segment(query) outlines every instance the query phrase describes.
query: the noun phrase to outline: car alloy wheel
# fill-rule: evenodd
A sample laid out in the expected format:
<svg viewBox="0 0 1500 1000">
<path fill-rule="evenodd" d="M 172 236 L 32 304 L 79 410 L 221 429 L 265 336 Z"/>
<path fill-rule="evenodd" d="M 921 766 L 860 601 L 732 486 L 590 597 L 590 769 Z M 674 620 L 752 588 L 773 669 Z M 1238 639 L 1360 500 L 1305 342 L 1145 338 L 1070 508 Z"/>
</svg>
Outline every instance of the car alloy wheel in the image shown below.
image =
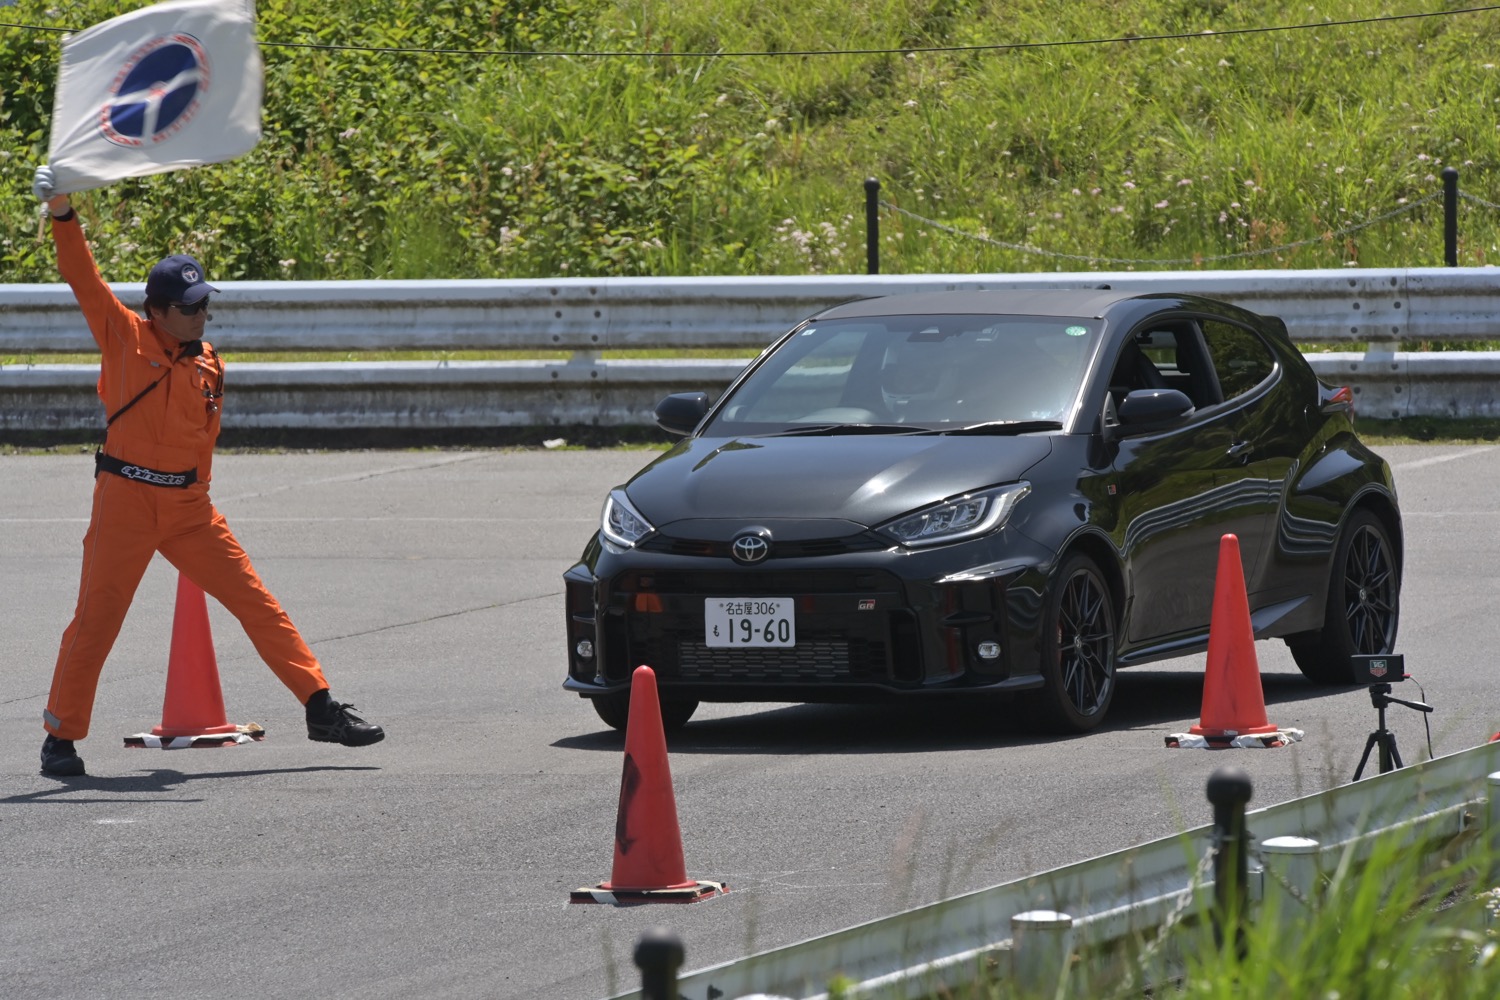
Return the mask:
<svg viewBox="0 0 1500 1000">
<path fill-rule="evenodd" d="M 1359 654 L 1374 654 L 1391 651 L 1396 626 L 1395 591 L 1396 576 L 1388 543 L 1378 525 L 1363 524 L 1353 536 L 1346 557 L 1343 583 L 1345 614 L 1354 651 Z"/>
<path fill-rule="evenodd" d="M 1399 620 L 1399 598 L 1400 578 L 1396 552 L 1385 524 L 1372 512 L 1363 508 L 1352 514 L 1341 536 L 1333 561 L 1323 629 L 1287 639 L 1297 665 L 1307 679 L 1324 684 L 1348 684 L 1353 682 L 1351 655 L 1393 652 Z"/>
<path fill-rule="evenodd" d="M 1044 672 L 1047 684 L 1036 700 L 1039 711 L 1057 730 L 1079 732 L 1095 728 L 1103 719 L 1114 696 L 1116 631 L 1115 610 L 1110 592 L 1095 564 L 1086 557 L 1075 554 L 1065 560 L 1057 576 L 1058 584 L 1046 599 L 1043 622 Z"/>
</svg>

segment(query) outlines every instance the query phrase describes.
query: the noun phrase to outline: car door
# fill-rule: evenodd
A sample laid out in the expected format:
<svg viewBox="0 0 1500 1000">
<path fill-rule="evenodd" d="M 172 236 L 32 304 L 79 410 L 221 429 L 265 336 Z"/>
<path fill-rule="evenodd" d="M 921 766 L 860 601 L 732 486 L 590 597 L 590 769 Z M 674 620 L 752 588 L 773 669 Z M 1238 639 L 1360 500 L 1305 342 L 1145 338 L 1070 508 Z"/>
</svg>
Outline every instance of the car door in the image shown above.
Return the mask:
<svg viewBox="0 0 1500 1000">
<path fill-rule="evenodd" d="M 1183 392 L 1195 404 L 1192 413 L 1163 427 L 1118 428 L 1112 463 L 1117 514 L 1115 533 L 1130 581 L 1131 602 L 1127 610 L 1126 633 L 1131 645 L 1205 631 L 1210 623 L 1221 536 L 1230 532 L 1240 538 L 1242 551 L 1256 552 L 1262 543 L 1267 513 L 1254 486 L 1246 482 L 1253 476 L 1239 447 L 1241 416 L 1235 407 L 1225 406 L 1197 321 L 1185 316 L 1165 323 L 1159 318 L 1130 336 L 1115 369 L 1136 368 L 1134 383 L 1122 373 L 1111 378 L 1115 394 L 1146 382 Z M 1132 348 L 1147 360 L 1149 368 L 1132 359 Z"/>
<path fill-rule="evenodd" d="M 1298 414 L 1289 411 L 1293 406 L 1278 390 L 1281 380 L 1273 351 L 1253 329 L 1222 319 L 1204 319 L 1200 325 L 1208 357 L 1235 430 L 1233 449 L 1243 471 L 1232 502 L 1247 525 L 1239 540 L 1248 593 L 1254 606 L 1256 594 L 1266 589 L 1281 497 L 1300 451 Z"/>
</svg>

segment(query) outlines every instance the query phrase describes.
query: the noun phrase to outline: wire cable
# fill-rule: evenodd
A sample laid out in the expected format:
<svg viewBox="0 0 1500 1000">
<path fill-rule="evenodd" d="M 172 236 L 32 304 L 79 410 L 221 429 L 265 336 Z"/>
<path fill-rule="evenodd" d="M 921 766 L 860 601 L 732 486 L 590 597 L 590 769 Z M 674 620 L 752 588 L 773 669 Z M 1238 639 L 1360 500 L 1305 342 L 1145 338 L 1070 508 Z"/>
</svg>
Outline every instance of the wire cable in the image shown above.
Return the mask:
<svg viewBox="0 0 1500 1000">
<path fill-rule="evenodd" d="M 998 52 L 1051 48 L 1221 38 L 1237 36 L 1391 23 L 1402 21 L 1500 11 L 1500 5 L 1487 5 L 1453 10 L 1421 12 L 1287 25 L 1254 27 L 1066 40 L 940 46 L 912 46 L 889 48 L 718 51 L 537 50 L 513 50 L 458 48 L 432 48 L 273 41 L 260 40 L 261 47 L 408 55 L 426 55 L 522 58 L 628 58 L 645 59 L 806 58 L 813 57 Z M 80 29 L 0 22 L 0 27 L 71 34 Z"/>
<path fill-rule="evenodd" d="M 910 211 L 883 200 L 879 204 L 887 210 L 951 234 L 1016 252 L 1088 263 L 1125 264 L 1190 265 L 1252 258 L 1285 252 L 1309 246 L 1333 242 L 1392 218 L 1412 211 L 1443 196 L 1439 191 L 1359 223 L 1316 237 L 1277 246 L 1228 254 L 1198 256 L 1191 258 L 1146 259 L 1120 258 L 1067 253 L 1002 241 L 983 235 L 964 231 Z"/>
</svg>

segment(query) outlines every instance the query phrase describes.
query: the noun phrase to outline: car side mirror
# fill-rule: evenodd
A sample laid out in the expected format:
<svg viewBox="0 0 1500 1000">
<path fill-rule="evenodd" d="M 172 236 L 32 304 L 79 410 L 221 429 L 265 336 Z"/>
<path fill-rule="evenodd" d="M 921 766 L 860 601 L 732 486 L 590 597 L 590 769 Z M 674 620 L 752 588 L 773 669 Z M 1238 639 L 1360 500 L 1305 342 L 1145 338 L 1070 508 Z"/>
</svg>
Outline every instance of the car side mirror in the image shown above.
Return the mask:
<svg viewBox="0 0 1500 1000">
<path fill-rule="evenodd" d="M 1196 408 L 1188 396 L 1179 390 L 1164 388 L 1148 388 L 1130 391 L 1116 409 L 1120 424 L 1128 426 L 1148 425 L 1168 422 L 1188 416 Z"/>
<path fill-rule="evenodd" d="M 654 418 L 658 426 L 670 433 L 681 436 L 691 433 L 701 421 L 709 408 L 709 397 L 706 392 L 699 391 L 671 394 L 662 399 L 654 409 Z"/>
</svg>

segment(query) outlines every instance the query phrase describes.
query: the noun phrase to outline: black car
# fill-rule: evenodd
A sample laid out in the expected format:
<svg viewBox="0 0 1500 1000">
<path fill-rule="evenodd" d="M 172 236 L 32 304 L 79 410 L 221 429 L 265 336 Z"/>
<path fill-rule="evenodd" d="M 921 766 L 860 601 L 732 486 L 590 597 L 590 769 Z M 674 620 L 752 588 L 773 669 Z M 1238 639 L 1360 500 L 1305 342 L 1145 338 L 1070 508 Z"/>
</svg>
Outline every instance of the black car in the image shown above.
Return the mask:
<svg viewBox="0 0 1500 1000">
<path fill-rule="evenodd" d="M 701 701 L 839 701 L 987 693 L 1015 695 L 1052 730 L 1084 732 L 1103 721 L 1115 691 L 1116 669 L 1205 650 L 1222 535 L 1237 536 L 1256 637 L 1285 639 L 1305 677 L 1326 685 L 1352 682 L 1350 655 L 1391 651 L 1397 630 L 1403 530 L 1390 468 L 1356 437 L 1351 391 L 1322 384 L 1290 339 L 1282 321 L 1188 294 L 1138 294 L 1098 289 L 938 292 L 865 299 L 830 308 L 800 323 L 747 367 L 712 406 L 706 393 L 673 393 L 655 411 L 660 426 L 684 438 L 607 497 L 599 530 L 566 575 L 568 690 L 589 699 L 606 724 L 625 726 L 633 669 L 653 668 L 667 727 L 685 724 Z"/>
</svg>

